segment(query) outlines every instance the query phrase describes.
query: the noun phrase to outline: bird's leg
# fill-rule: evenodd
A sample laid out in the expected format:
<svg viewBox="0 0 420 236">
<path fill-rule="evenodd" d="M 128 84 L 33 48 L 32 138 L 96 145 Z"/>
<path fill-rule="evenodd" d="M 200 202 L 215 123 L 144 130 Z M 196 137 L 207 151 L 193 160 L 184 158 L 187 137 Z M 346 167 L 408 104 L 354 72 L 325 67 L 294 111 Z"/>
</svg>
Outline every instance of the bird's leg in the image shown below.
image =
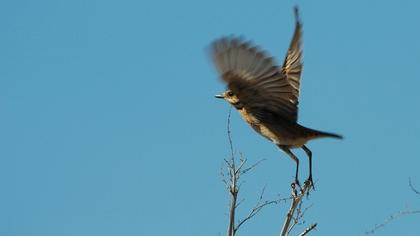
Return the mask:
<svg viewBox="0 0 420 236">
<path fill-rule="evenodd" d="M 295 179 L 295 184 L 299 186 L 300 189 L 300 184 L 298 178 L 299 163 L 299 159 L 293 154 L 289 148 L 289 147 L 282 145 L 278 145 L 278 147 L 282 150 L 287 154 L 288 154 L 290 158 L 296 162 L 296 166 Z"/>
<path fill-rule="evenodd" d="M 312 176 L 312 153 L 309 148 L 304 145 L 303 144 L 302 148 L 305 152 L 309 158 L 309 176 L 307 180 L 306 179 L 305 184 L 307 181 L 309 185 L 310 184 L 315 191 L 315 187 L 313 183 Z"/>
</svg>

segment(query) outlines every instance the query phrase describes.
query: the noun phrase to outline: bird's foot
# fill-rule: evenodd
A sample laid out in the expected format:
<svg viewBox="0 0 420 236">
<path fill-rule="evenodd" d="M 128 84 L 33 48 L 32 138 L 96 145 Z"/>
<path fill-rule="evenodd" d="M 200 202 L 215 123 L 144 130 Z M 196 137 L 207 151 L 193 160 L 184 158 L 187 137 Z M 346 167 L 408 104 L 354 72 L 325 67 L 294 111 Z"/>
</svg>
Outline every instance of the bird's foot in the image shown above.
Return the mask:
<svg viewBox="0 0 420 236">
<path fill-rule="evenodd" d="M 305 181 L 305 186 L 309 186 L 308 187 L 313 189 L 314 190 L 315 190 L 315 186 L 312 179 L 312 176 L 308 176 L 310 177 Z"/>
<path fill-rule="evenodd" d="M 296 177 L 294 181 L 294 183 L 293 181 L 291 185 L 294 190 L 296 187 L 297 185 L 300 190 L 301 188 L 301 186 L 299 181 Z"/>
</svg>

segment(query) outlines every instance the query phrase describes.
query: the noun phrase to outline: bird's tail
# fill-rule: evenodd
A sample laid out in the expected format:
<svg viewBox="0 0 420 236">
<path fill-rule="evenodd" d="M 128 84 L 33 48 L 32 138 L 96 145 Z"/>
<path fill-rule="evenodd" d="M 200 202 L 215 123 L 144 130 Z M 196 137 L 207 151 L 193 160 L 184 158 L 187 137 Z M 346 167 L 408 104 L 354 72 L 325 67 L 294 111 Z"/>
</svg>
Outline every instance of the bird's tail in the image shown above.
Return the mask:
<svg viewBox="0 0 420 236">
<path fill-rule="evenodd" d="M 330 138 L 343 139 L 343 137 L 342 135 L 326 132 L 312 129 L 308 129 L 309 136 L 312 136 L 312 138 Z"/>
<path fill-rule="evenodd" d="M 326 132 L 315 130 L 311 130 L 313 131 L 313 135 L 316 137 L 322 138 L 323 137 L 329 137 L 339 139 L 343 139 L 343 136 L 338 134 Z"/>
</svg>

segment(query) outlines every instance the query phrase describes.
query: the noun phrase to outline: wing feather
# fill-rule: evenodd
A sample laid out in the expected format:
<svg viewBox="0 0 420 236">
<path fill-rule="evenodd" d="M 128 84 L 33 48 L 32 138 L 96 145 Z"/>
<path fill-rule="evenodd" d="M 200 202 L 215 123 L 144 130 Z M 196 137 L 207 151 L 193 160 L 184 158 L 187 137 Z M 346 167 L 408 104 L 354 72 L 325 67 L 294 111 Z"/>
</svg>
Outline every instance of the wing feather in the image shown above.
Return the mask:
<svg viewBox="0 0 420 236">
<path fill-rule="evenodd" d="M 294 34 L 292 40 L 282 67 L 277 66 L 273 58 L 263 51 L 250 43 L 234 37 L 225 37 L 215 41 L 212 45 L 212 58 L 221 78 L 238 98 L 242 104 L 254 114 L 258 119 L 263 120 L 267 118 L 264 114 L 271 116 L 275 114 L 294 122 L 297 121 L 299 89 L 300 89 L 300 78 L 303 66 L 302 63 L 302 53 L 301 42 L 302 28 L 296 7 L 295 12 L 296 25 Z"/>
<path fill-rule="evenodd" d="M 289 48 L 287 53 L 282 67 L 282 71 L 291 85 L 295 88 L 295 92 L 297 93 L 297 97 L 299 96 L 300 84 L 300 79 L 303 68 L 302 57 L 303 57 L 302 48 L 302 25 L 300 21 L 299 16 L 298 8 L 296 6 L 294 10 L 295 16 L 295 29 Z"/>
</svg>

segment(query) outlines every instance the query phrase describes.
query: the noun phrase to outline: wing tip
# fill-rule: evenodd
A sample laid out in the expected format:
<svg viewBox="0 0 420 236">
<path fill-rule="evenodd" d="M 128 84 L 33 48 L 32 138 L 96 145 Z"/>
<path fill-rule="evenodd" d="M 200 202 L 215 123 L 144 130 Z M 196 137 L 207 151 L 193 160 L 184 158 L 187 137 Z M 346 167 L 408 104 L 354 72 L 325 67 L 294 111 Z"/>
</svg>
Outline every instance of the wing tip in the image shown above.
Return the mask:
<svg viewBox="0 0 420 236">
<path fill-rule="evenodd" d="M 296 24 L 301 25 L 300 14 L 299 10 L 299 6 L 296 4 L 293 8 L 295 19 Z"/>
</svg>

